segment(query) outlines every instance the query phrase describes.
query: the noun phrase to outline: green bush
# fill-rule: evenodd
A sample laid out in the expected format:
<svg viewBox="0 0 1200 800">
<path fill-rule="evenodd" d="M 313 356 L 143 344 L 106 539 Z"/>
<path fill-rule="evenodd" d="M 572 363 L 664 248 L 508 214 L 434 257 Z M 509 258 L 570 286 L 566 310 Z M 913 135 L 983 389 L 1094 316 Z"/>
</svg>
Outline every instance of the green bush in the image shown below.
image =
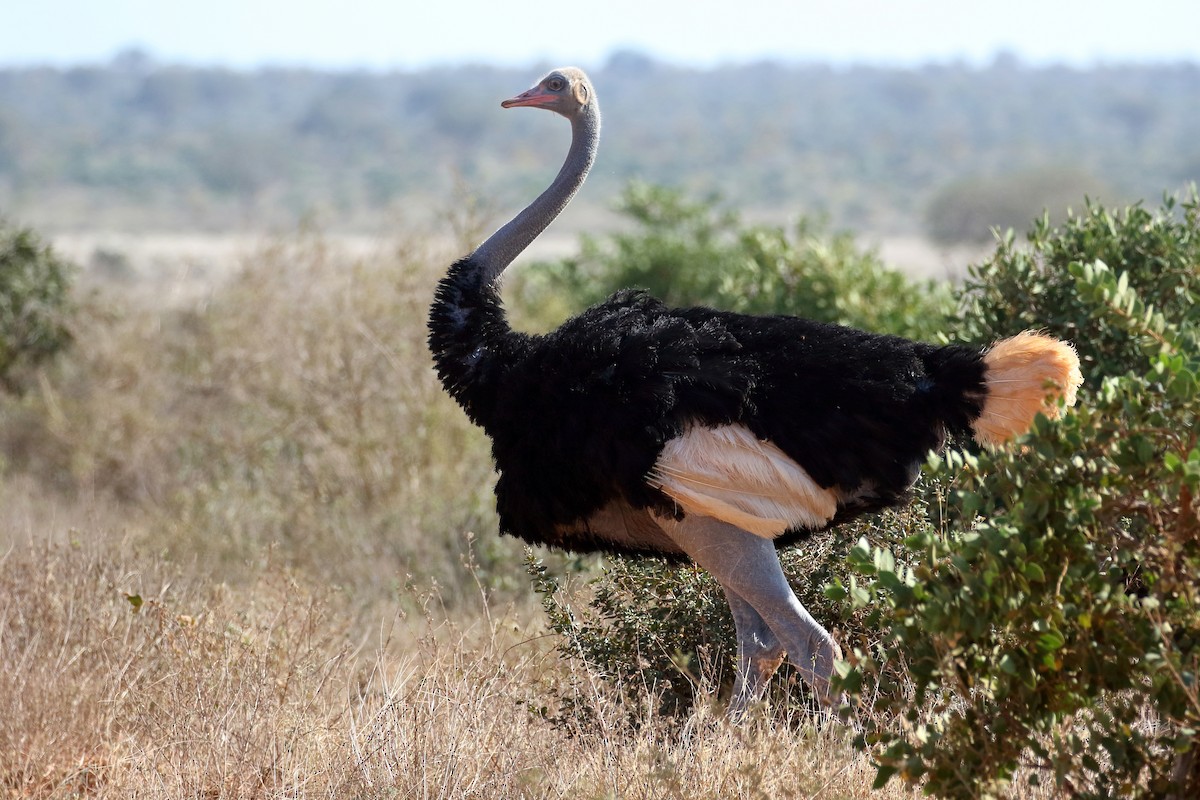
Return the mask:
<svg viewBox="0 0 1200 800">
<path fill-rule="evenodd" d="M 735 213 L 720 210 L 714 198 L 694 202 L 675 189 L 633 183 L 624 193 L 618 210 L 633 224 L 632 230 L 603 238 L 583 237 L 579 255 L 522 272 L 514 288 L 517 311 L 542 328 L 558 323 L 568 313 L 578 312 L 621 288 L 643 288 L 672 306 L 705 305 L 742 312 L 761 314 L 783 313 L 927 339 L 941 331 L 953 305 L 949 290 L 931 282 L 913 282 L 898 271 L 887 269 L 873 252 L 861 250 L 849 233 L 831 234 L 811 220 L 800 220 L 791 232 L 779 227 L 743 224 Z"/>
<path fill-rule="evenodd" d="M 1113 213 L 1093 204 L 1058 227 L 1039 221 L 1022 247 L 1008 237 L 962 288 L 952 337 L 982 343 L 1032 327 L 1051 331 L 1077 343 L 1088 380 L 1075 411 L 1056 424 L 1042 419 L 1016 447 L 998 453 L 952 451 L 931 460 L 911 507 L 858 522 L 781 555 L 804 604 L 835 629 L 850 656 L 839 668 L 841 686 L 860 701 L 860 744 L 873 752 L 880 786 L 896 774 L 941 798 L 1002 797 L 1020 783 L 1050 785 L 1055 793 L 1086 797 L 1197 797 L 1200 651 L 1200 444 L 1194 431 L 1200 395 L 1200 314 L 1194 306 L 1200 251 L 1200 202 L 1194 197 L 1153 211 L 1137 206 Z M 719 588 L 699 570 L 616 560 L 579 593 L 566 592 L 542 568 L 532 565 L 554 630 L 563 635 L 563 649 L 629 692 L 654 691 L 667 711 L 689 709 L 701 680 L 711 686 L 731 680 L 732 630 Z M 556 279 L 586 288 L 601 275 L 654 274 L 646 265 L 673 263 L 664 280 L 701 252 L 722 253 L 728 274 L 738 274 L 730 250 L 744 253 L 746 239 L 733 218 L 714 216 L 711 206 L 682 204 L 648 217 L 640 231 L 598 245 Z M 679 292 L 736 290 L 712 276 L 692 275 L 665 288 Z M 680 226 L 685 221 L 707 235 L 688 239 Z M 738 278 L 760 287 L 762 275 L 751 269 Z M 786 678 L 772 687 L 777 701 L 788 691 Z M 741 307 L 759 311 L 752 290 Z"/>
<path fill-rule="evenodd" d="M 562 637 L 559 651 L 589 666 L 589 674 L 620 688 L 635 708 L 649 695 L 662 715 L 685 715 L 710 692 L 728 699 L 734 682 L 736 644 L 732 618 L 721 587 L 705 570 L 692 566 L 670 566 L 657 559 L 613 558 L 581 588 L 553 574 L 546 564 L 530 555 L 526 566 L 541 597 L 551 630 Z M 864 539 L 900 547 L 906 532 L 926 518 L 920 501 L 910 507 L 851 522 L 830 534 L 818 535 L 800 546 L 779 552 L 781 563 L 800 600 L 809 611 L 831 629 L 843 645 L 873 653 L 881 638 L 868 609 L 822 591 L 826 583 L 851 581 L 847 567 L 850 549 Z M 816 709 L 816 703 L 790 664 L 785 663 L 771 683 L 767 700 L 783 717 L 797 709 Z M 571 706 L 571 713 L 587 712 Z"/>
<path fill-rule="evenodd" d="M 848 690 L 879 698 L 861 741 L 877 758 L 880 784 L 897 774 L 941 798 L 1003 797 L 1019 782 L 1052 784 L 1057 794 L 1085 797 L 1194 797 L 1200 795 L 1198 672 L 1200 668 L 1200 541 L 1200 455 L 1195 428 L 1200 402 L 1200 316 L 1193 303 L 1200 243 L 1200 204 L 1193 198 L 1155 213 L 1136 207 L 1115 215 L 1095 206 L 1058 229 L 1037 225 L 1025 251 L 1006 244 L 978 271 L 965 299 L 971 327 L 987 338 L 1038 323 L 1075 340 L 1090 370 L 1078 409 L 1057 424 L 1043 421 L 1013 450 L 972 455 L 952 451 L 933 465 L 934 472 L 954 479 L 941 514 L 907 538 L 904 558 L 894 559 L 885 547 L 864 543 L 852 552 L 858 593 L 834 582 L 829 594 L 866 609 L 888 646 L 873 653 L 857 650 L 842 671 Z M 905 700 L 888 691 L 893 660 L 903 659 L 915 695 Z"/>
<path fill-rule="evenodd" d="M 11 227 L 0 221 L 0 389 L 15 394 L 22 386 L 22 376 L 30 368 L 59 352 L 70 342 L 70 336 L 65 323 L 70 311 L 70 281 L 73 269 L 68 263 L 62 260 L 30 229 Z"/>
<path fill-rule="evenodd" d="M 1142 370 L 1144 357 L 1139 334 L 1114 326 L 1105 315 L 1098 313 L 1091 294 L 1078 292 L 1076 279 L 1069 268 L 1072 263 L 1105 262 L 1116 274 L 1124 273 L 1129 285 L 1143 300 L 1174 320 L 1189 312 L 1200 286 L 1200 237 L 1195 232 L 1195 202 L 1181 206 L 1168 197 L 1162 210 L 1156 213 L 1137 205 L 1115 215 L 1097 205 L 1087 203 L 1082 213 L 1053 228 L 1045 216 L 1035 223 L 1026 244 L 1018 244 L 1011 235 L 1002 240 L 993 256 L 970 270 L 955 334 L 984 344 L 1020 330 L 1042 328 L 1073 342 L 1079 351 L 1084 373 L 1094 384 L 1101 377 Z"/>
</svg>

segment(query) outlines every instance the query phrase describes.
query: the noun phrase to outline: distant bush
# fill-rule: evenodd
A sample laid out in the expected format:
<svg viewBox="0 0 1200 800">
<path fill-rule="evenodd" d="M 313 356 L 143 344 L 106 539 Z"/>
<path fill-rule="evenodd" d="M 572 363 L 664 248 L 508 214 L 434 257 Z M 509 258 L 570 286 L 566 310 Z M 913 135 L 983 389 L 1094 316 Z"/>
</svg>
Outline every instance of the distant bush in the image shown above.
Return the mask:
<svg viewBox="0 0 1200 800">
<path fill-rule="evenodd" d="M 543 115 L 501 114 L 496 103 L 535 79 L 537 66 L 492 68 L 477 63 L 388 72 L 199 68 L 143 60 L 135 68 L 121 60 L 79 68 L 0 68 L 0 185 L 19 191 L 25 218 L 74 227 L 240 228 L 248 222 L 276 229 L 315 209 L 331 224 L 356 230 L 390 230 L 397 219 L 433 220 L 457 173 L 467 176 L 475 190 L 506 202 L 541 188 L 539 166 L 559 158 L 567 133 Z M 606 137 L 599 166 L 573 210 L 592 209 L 632 177 L 718 192 L 738 206 L 778 217 L 780 208 L 819 209 L 839 226 L 874 232 L 916 229 L 932 193 L 969 172 L 1013 173 L 1083 155 L 1098 177 L 1135 197 L 1200 178 L 1200 82 L 1195 62 L 1065 68 L 1057 65 L 946 63 L 919 69 L 762 62 L 695 70 L 626 51 L 589 70 L 615 135 Z M 1001 222 L 1021 230 L 1043 207 L 1040 201 L 1011 222 L 986 217 L 976 235 Z M 645 103 L 647 79 L 668 102 Z"/>
<path fill-rule="evenodd" d="M 623 288 L 640 287 L 675 307 L 702 304 L 747 313 L 783 313 L 927 339 L 940 331 L 953 306 L 948 290 L 935 284 L 913 282 L 898 271 L 887 269 L 874 253 L 860 249 L 849 233 L 830 233 L 811 220 L 800 220 L 791 231 L 778 227 L 744 224 L 735 213 L 719 209 L 716 199 L 692 200 L 676 189 L 632 183 L 623 194 L 618 210 L 634 225 L 632 230 L 603 238 L 583 237 L 579 255 L 520 272 L 514 287 L 518 310 L 546 328 Z"/>
<path fill-rule="evenodd" d="M 1094 206 L 1056 230 L 1039 224 L 1023 251 L 1006 244 L 978 270 L 966 296 L 967 326 L 986 338 L 1036 324 L 1075 340 L 1087 367 L 1079 408 L 1059 423 L 1040 423 L 1016 448 L 994 453 L 949 453 L 934 465 L 934 473 L 954 479 L 939 515 L 905 540 L 906 553 L 895 559 L 887 546 L 866 543 L 852 552 L 858 592 L 834 584 L 830 593 L 871 611 L 889 657 L 856 650 L 844 675 L 845 687 L 879 699 L 868 721 L 898 719 L 868 728 L 860 742 L 872 748 L 882 782 L 897 774 L 941 798 L 1007 797 L 1015 781 L 1052 784 L 1056 796 L 1093 797 L 1200 797 L 1200 516 L 1200 443 L 1195 430 L 1200 409 L 1200 313 L 1194 304 L 1200 249 L 1200 204 L 1194 195 L 1179 208 L 1171 201 L 1154 214 L 1137 206 L 1115 214 Z M 888 674 L 902 661 L 914 689 L 912 699 L 897 699 Z"/>
<path fill-rule="evenodd" d="M 993 231 L 1024 230 L 1030 222 L 1046 212 L 1055 223 L 1065 220 L 1068 207 L 1078 208 L 1084 197 L 1111 195 L 1111 191 L 1101 182 L 1082 170 L 1069 167 L 1052 167 L 1026 170 L 994 177 L 975 177 L 956 180 L 934 193 L 925 211 L 925 230 L 932 240 L 944 245 L 967 243 L 987 243 L 993 240 Z"/>
<path fill-rule="evenodd" d="M 0 220 L 0 389 L 11 393 L 20 390 L 21 373 L 56 354 L 68 345 L 71 339 L 66 323 L 70 313 L 70 286 L 74 266 L 59 257 L 30 229 L 13 227 Z"/>
</svg>

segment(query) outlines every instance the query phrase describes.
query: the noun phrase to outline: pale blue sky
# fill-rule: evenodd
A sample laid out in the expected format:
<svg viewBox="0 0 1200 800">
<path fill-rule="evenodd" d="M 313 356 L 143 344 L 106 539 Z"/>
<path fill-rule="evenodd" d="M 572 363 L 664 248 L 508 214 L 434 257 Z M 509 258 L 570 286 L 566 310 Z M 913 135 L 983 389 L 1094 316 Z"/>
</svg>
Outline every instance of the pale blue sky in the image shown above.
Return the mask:
<svg viewBox="0 0 1200 800">
<path fill-rule="evenodd" d="M 412 67 L 468 61 L 514 65 L 545 61 L 597 65 L 616 48 L 631 47 L 669 61 L 702 66 L 770 57 L 791 60 L 901 64 L 961 58 L 981 63 L 1003 48 L 1032 63 L 1061 62 L 1079 65 L 1123 61 L 1200 60 L 1200 0 L 995 0 L 981 3 L 968 0 L 793 0 L 601 0 L 548 3 L 529 0 L 86 0 L 8 0 L 0 29 L 0 64 L 66 64 L 105 61 L 122 48 L 142 47 L 159 61 L 250 67 L 266 64 L 345 68 Z"/>
</svg>

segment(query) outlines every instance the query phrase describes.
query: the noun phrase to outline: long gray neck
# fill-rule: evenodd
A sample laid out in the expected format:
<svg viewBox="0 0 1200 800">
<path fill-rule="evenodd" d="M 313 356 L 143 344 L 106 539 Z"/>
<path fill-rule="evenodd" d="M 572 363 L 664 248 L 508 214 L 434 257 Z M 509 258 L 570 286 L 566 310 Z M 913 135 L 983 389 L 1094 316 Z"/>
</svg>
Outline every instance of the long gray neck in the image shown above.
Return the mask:
<svg viewBox="0 0 1200 800">
<path fill-rule="evenodd" d="M 600 116 L 597 104 L 594 99 L 572 121 L 572 139 L 570 148 L 560 171 L 548 188 L 510 221 L 499 229 L 473 252 L 469 259 L 482 269 L 481 279 L 485 286 L 495 282 L 507 266 L 539 236 L 542 232 L 565 208 L 583 183 L 595 159 L 599 140 Z"/>
</svg>

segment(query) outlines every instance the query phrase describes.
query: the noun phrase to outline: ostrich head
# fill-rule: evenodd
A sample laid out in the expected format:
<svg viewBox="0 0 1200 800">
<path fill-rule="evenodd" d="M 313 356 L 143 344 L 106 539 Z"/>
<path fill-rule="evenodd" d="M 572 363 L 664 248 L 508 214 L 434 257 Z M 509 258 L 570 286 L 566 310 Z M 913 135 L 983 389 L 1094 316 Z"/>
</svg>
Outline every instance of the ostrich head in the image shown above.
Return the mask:
<svg viewBox="0 0 1200 800">
<path fill-rule="evenodd" d="M 600 130 L 600 111 L 593 88 L 583 71 L 573 67 L 564 67 L 551 72 L 532 88 L 501 103 L 504 108 L 527 106 L 551 110 L 567 119 L 572 127 L 571 147 L 559 172 L 549 187 L 515 217 L 499 229 L 473 252 L 468 261 L 479 269 L 472 278 L 476 285 L 492 286 L 503 271 L 563 210 L 583 183 L 596 157 Z"/>
<path fill-rule="evenodd" d="M 595 95 L 588 78 L 582 70 L 574 67 L 564 67 L 552 71 L 533 87 L 517 96 L 502 102 L 501 106 L 505 108 L 526 106 L 544 108 L 555 112 L 569 119 L 573 119 L 595 102 Z"/>
</svg>

